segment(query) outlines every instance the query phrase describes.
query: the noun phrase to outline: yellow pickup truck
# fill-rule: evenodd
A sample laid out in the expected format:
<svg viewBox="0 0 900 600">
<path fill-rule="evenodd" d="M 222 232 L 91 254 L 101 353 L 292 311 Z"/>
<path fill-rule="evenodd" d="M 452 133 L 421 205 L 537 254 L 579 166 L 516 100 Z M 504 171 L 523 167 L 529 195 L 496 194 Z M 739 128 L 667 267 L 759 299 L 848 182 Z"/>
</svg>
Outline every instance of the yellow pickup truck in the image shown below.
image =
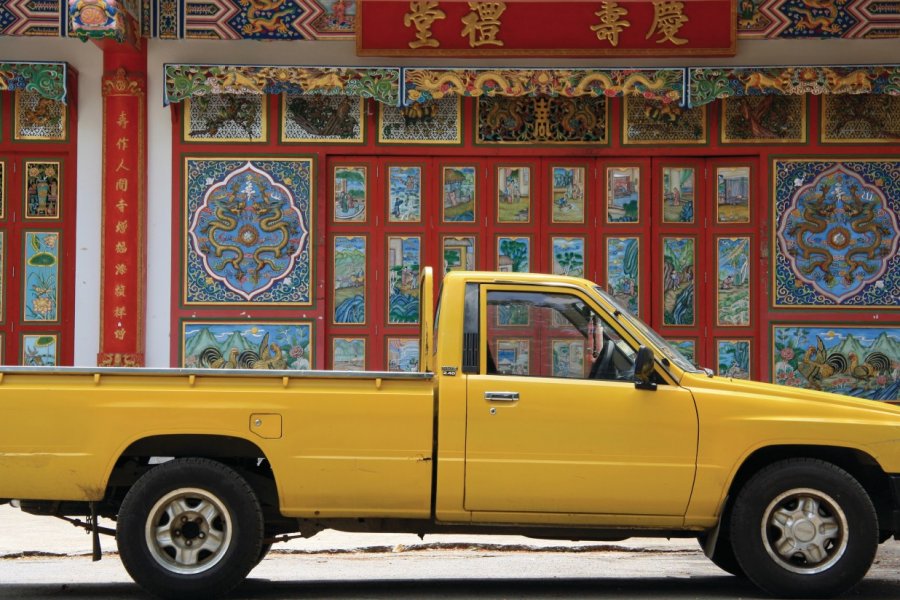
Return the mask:
<svg viewBox="0 0 900 600">
<path fill-rule="evenodd" d="M 900 535 L 900 408 L 849 397 L 718 377 L 697 368 L 592 282 L 575 278 L 513 273 L 449 273 L 444 279 L 436 314 L 431 270 L 422 273 L 421 356 L 419 373 L 298 371 L 232 371 L 5 367 L 0 370 L 0 502 L 11 501 L 27 512 L 69 517 L 86 515 L 97 539 L 97 517 L 112 517 L 121 560 L 136 582 L 158 596 L 173 598 L 214 597 L 230 591 L 262 559 L 277 535 L 313 535 L 322 529 L 426 533 L 513 533 L 542 538 L 616 540 L 634 536 L 696 537 L 714 563 L 774 595 L 819 598 L 844 593 L 866 575 L 879 543 Z"/>
</svg>

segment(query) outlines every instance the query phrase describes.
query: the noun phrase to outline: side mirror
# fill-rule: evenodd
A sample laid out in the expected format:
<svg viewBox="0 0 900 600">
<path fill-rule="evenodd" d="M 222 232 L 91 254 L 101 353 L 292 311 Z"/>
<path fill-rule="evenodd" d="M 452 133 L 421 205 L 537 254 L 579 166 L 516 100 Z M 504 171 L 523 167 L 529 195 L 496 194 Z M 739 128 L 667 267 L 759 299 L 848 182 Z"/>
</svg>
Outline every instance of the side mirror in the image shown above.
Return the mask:
<svg viewBox="0 0 900 600">
<path fill-rule="evenodd" d="M 645 346 L 641 346 L 638 351 L 635 361 L 635 369 L 634 373 L 635 381 L 635 386 L 638 389 L 657 390 L 657 384 L 651 380 L 654 372 L 655 362 L 653 351 Z"/>
</svg>

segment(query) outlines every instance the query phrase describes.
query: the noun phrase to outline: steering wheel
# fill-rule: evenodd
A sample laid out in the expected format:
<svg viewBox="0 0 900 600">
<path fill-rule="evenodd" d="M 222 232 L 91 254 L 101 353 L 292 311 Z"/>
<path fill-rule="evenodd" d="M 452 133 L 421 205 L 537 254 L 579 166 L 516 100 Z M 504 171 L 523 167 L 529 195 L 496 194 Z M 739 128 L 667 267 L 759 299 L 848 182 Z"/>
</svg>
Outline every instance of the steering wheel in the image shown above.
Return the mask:
<svg viewBox="0 0 900 600">
<path fill-rule="evenodd" d="M 610 339 L 606 339 L 599 355 L 594 361 L 589 374 L 589 379 L 605 379 L 612 365 L 615 348 L 615 343 Z"/>
</svg>

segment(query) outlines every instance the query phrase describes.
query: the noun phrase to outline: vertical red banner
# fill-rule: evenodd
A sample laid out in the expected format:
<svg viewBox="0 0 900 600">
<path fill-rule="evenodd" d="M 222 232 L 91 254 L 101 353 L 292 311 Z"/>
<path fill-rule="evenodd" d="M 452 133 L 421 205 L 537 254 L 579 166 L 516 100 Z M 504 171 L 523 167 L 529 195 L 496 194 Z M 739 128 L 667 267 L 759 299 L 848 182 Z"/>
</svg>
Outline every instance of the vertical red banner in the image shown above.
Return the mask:
<svg viewBox="0 0 900 600">
<path fill-rule="evenodd" d="M 104 76 L 102 83 L 104 120 L 103 151 L 102 253 L 99 366 L 144 366 L 144 342 L 143 319 L 145 296 L 144 276 L 145 236 L 145 207 L 146 185 L 145 162 L 146 143 L 145 136 L 146 109 L 145 104 L 145 76 L 130 74 L 120 67 L 114 74 Z"/>
</svg>

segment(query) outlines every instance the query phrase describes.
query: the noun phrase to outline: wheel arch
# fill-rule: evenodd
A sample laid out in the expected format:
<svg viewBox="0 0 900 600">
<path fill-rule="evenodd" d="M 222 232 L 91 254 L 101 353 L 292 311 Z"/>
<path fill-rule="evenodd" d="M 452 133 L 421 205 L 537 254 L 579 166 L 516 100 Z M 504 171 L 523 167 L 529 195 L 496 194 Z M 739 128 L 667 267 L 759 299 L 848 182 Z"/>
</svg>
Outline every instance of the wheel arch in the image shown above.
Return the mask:
<svg viewBox="0 0 900 600">
<path fill-rule="evenodd" d="M 883 527 L 892 527 L 892 520 L 889 516 L 892 510 L 892 496 L 889 478 L 874 457 L 857 448 L 819 445 L 773 445 L 759 448 L 748 455 L 737 470 L 729 486 L 724 506 L 720 512 L 720 518 L 726 521 L 734 499 L 739 491 L 753 475 L 768 466 L 781 460 L 801 458 L 816 459 L 833 464 L 846 471 L 858 481 L 869 495 L 878 515 L 883 537 L 891 532 Z"/>
<path fill-rule="evenodd" d="M 133 441 L 119 454 L 107 479 L 105 503 L 117 509 L 128 490 L 141 476 L 156 466 L 170 459 L 191 457 L 206 458 L 230 466 L 243 476 L 255 491 L 266 512 L 277 517 L 280 504 L 278 484 L 266 453 L 254 442 L 240 437 L 216 434 L 161 434 L 147 436 Z"/>
</svg>

